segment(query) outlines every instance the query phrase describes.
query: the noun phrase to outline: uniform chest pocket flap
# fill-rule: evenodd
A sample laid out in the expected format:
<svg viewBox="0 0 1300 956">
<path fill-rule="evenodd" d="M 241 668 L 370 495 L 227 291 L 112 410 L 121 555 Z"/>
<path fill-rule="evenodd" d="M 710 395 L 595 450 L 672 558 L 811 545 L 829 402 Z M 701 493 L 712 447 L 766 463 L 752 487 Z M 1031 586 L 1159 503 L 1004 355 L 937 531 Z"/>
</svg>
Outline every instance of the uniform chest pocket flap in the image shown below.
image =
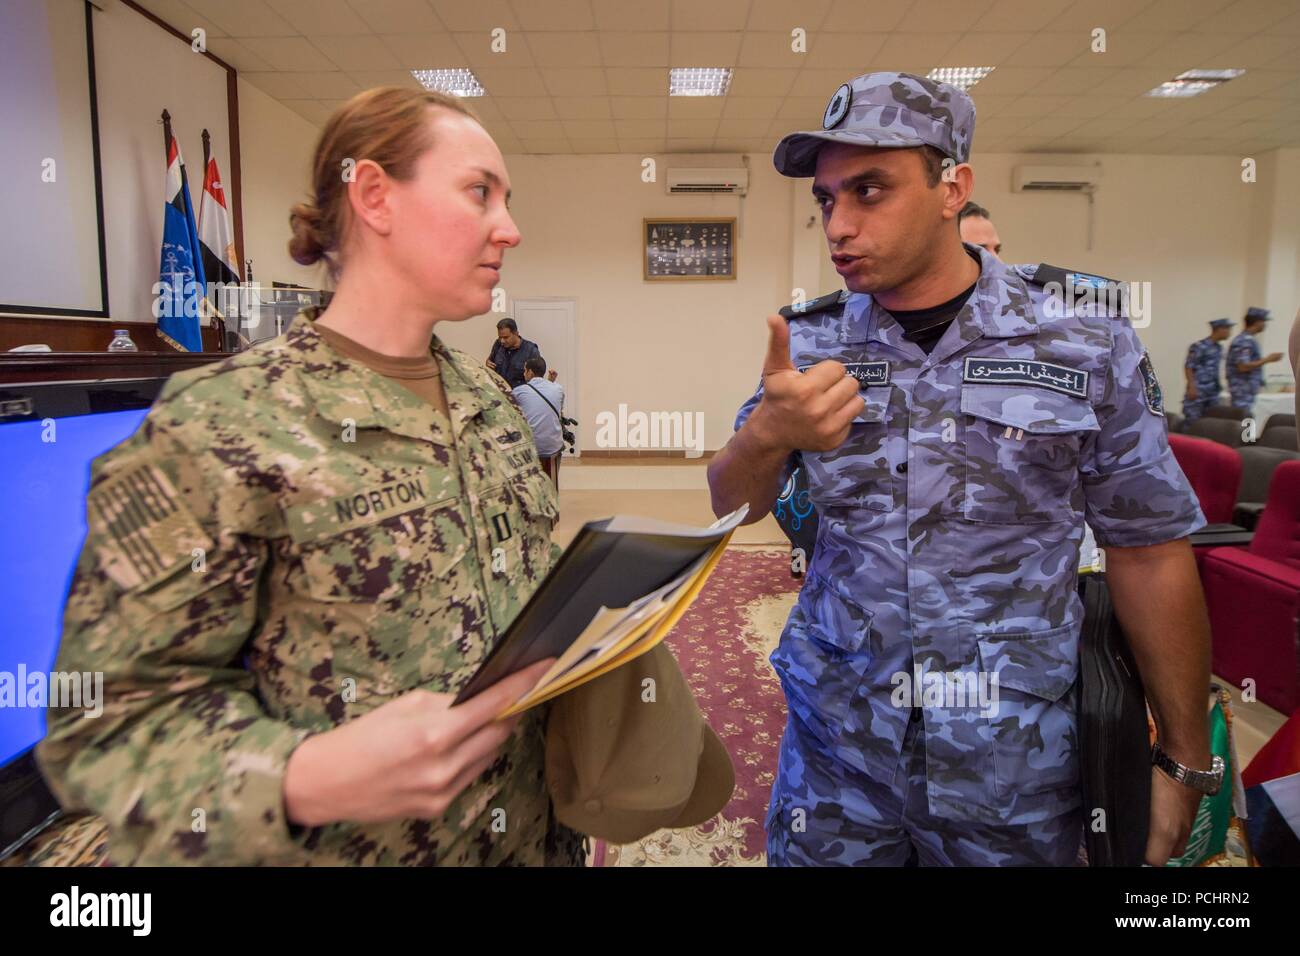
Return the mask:
<svg viewBox="0 0 1300 956">
<path fill-rule="evenodd" d="M 471 531 L 459 498 L 452 497 L 430 503 L 419 499 L 408 507 L 384 508 L 371 507 L 360 515 L 357 508 L 341 510 L 338 498 L 289 509 L 288 521 L 294 542 L 301 552 L 305 589 L 314 599 L 330 602 L 371 602 L 391 599 L 428 586 L 446 577 L 469 551 Z M 354 505 L 363 498 L 373 505 L 374 499 L 363 495 L 342 503 Z"/>
<path fill-rule="evenodd" d="M 873 511 L 893 511 L 897 504 L 899 481 L 890 460 L 888 419 L 892 387 L 887 385 L 862 388 L 859 393 L 865 404 L 850 426 L 849 435 L 839 447 L 825 452 L 803 452 L 802 457 L 806 467 L 811 497 L 817 505 L 848 506 Z"/>
<path fill-rule="evenodd" d="M 1028 523 L 1072 520 L 1083 512 L 1082 486 L 1079 480 L 1080 452 L 1089 434 L 1100 430 L 1096 415 L 1087 399 L 1036 387 L 1016 385 L 965 384 L 961 394 L 961 409 L 965 423 L 965 489 L 962 512 L 971 520 L 1002 523 Z"/>
</svg>

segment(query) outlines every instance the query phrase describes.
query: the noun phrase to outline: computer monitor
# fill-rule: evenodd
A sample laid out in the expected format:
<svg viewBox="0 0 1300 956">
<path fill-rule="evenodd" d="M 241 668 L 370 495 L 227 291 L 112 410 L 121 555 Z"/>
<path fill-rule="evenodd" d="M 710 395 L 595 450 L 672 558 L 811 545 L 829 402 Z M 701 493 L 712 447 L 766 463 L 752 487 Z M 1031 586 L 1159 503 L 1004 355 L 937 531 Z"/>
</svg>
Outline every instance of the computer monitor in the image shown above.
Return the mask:
<svg viewBox="0 0 1300 956">
<path fill-rule="evenodd" d="M 43 673 L 47 682 L 59 645 L 63 610 L 74 568 L 86 533 L 85 504 L 92 460 L 120 443 L 137 429 L 166 378 L 0 386 L 0 564 L 0 683 L 0 693 L 16 697 L 0 708 L 0 769 L 25 756 L 45 734 L 45 712 L 42 706 L 27 706 L 36 697 L 17 685 L 18 676 Z"/>
</svg>

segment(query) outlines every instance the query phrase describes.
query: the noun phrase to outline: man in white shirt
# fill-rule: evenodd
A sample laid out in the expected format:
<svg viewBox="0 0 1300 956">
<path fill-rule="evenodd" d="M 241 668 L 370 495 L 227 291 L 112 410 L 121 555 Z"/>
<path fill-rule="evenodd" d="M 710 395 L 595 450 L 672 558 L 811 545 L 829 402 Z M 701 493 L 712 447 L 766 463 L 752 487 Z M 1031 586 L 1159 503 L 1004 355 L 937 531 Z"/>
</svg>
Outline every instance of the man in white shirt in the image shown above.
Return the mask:
<svg viewBox="0 0 1300 956">
<path fill-rule="evenodd" d="M 563 443 L 561 419 L 564 395 L 562 386 L 546 378 L 546 361 L 539 355 L 529 358 L 525 364 L 524 373 L 524 384 L 514 387 L 512 394 L 532 429 L 538 453 L 551 474 L 550 463 L 544 460 L 557 457 L 561 453 Z"/>
</svg>

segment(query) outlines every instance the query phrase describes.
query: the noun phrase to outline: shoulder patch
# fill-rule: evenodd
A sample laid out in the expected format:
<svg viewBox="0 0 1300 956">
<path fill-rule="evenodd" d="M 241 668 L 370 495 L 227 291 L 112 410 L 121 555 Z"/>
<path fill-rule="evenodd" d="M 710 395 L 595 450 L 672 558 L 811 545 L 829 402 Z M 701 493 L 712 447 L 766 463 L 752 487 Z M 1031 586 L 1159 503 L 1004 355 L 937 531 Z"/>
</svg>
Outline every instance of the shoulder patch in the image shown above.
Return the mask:
<svg viewBox="0 0 1300 956">
<path fill-rule="evenodd" d="M 87 520 L 90 538 L 102 569 L 119 586 L 128 591 L 151 585 L 167 577 L 182 564 L 192 561 L 192 549 L 212 550 L 213 543 L 184 504 L 166 476 L 156 465 L 142 464 L 100 482 L 87 494 Z"/>
<path fill-rule="evenodd" d="M 1044 263 L 1035 266 L 1018 265 L 1013 267 L 1016 272 L 1027 281 L 1040 286 L 1051 285 L 1062 290 L 1069 289 L 1099 289 L 1123 285 L 1119 280 L 1066 269 Z"/>
<path fill-rule="evenodd" d="M 820 297 L 783 307 L 779 310 L 780 314 L 788 320 L 824 311 L 840 306 L 846 301 L 850 294 L 847 290 L 840 290 Z"/>
<path fill-rule="evenodd" d="M 1146 402 L 1149 412 L 1164 417 L 1162 390 L 1155 373 L 1148 353 L 1144 350 L 1138 368 L 1143 381 Z"/>
</svg>

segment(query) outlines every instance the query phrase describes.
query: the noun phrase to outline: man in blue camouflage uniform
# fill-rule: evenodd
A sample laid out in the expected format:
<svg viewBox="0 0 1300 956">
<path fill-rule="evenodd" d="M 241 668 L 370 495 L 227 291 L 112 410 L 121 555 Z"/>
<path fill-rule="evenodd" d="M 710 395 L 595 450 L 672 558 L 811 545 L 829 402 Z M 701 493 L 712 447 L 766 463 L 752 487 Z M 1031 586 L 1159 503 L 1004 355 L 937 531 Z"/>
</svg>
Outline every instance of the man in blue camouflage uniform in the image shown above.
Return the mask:
<svg viewBox="0 0 1300 956">
<path fill-rule="evenodd" d="M 1209 676 L 1208 625 L 1187 535 L 1205 524 L 1199 506 L 1167 446 L 1159 384 L 1133 328 L 1108 295 L 1115 287 L 1046 266 L 1010 266 L 959 239 L 956 219 L 974 187 L 968 159 L 975 111 L 965 92 L 909 74 L 869 74 L 841 87 L 828 105 L 822 131 L 788 135 L 775 150 L 774 163 L 784 176 L 811 177 L 834 263 L 849 288 L 768 320 L 770 338 L 761 386 L 739 411 L 735 434 L 708 469 L 715 513 L 749 502 L 753 521 L 763 516 L 800 458 L 821 520 L 817 544 L 803 589 L 772 658 L 790 707 L 767 819 L 769 862 L 776 864 L 1068 864 L 1077 858 L 1082 831 L 1075 687 L 1082 611 L 1075 578 L 1085 517 L 1104 547 L 1113 601 L 1134 651 L 1165 749 L 1196 770 L 1211 766 L 1203 698 Z M 1184 845 L 1201 795 L 1153 772 L 1147 860 L 1159 864 Z"/>
<path fill-rule="evenodd" d="M 1253 414 L 1253 403 L 1263 384 L 1263 366 L 1281 360 L 1282 354 L 1278 352 L 1263 356 L 1256 336 L 1263 332 L 1270 317 L 1269 310 L 1251 306 L 1247 311 L 1244 322 L 1244 331 L 1234 338 L 1229 347 L 1226 365 L 1226 374 L 1232 405 L 1242 409 L 1248 414 Z"/>
<path fill-rule="evenodd" d="M 1190 346 L 1185 364 L 1186 393 L 1183 402 L 1184 420 L 1189 424 L 1203 416 L 1207 408 L 1218 404 L 1220 387 L 1219 369 L 1223 356 L 1223 347 L 1220 343 L 1228 338 L 1233 323 L 1227 317 L 1210 321 L 1211 333 L 1207 338 L 1196 341 Z"/>
</svg>

